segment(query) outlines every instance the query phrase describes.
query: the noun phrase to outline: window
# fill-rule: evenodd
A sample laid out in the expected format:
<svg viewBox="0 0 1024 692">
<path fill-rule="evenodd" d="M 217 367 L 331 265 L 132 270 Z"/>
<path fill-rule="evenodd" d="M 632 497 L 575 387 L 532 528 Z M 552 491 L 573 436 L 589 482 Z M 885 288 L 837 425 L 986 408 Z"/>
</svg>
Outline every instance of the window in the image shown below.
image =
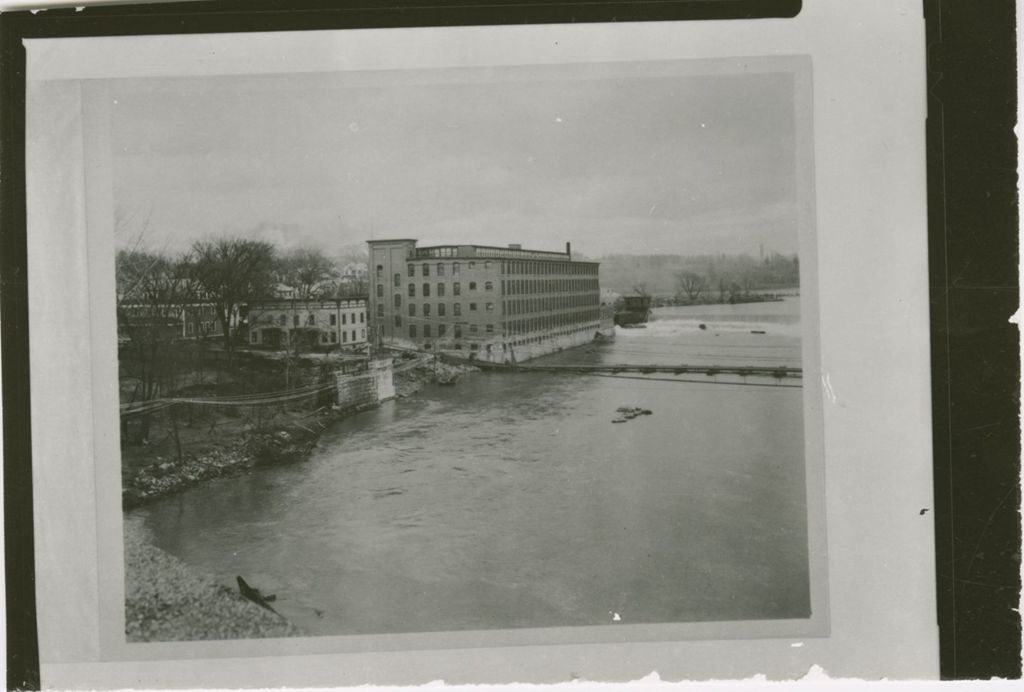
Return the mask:
<svg viewBox="0 0 1024 692">
<path fill-rule="evenodd" d="M 468 264 L 468 268 L 471 270 L 475 268 L 475 262 L 469 262 Z"/>
<path fill-rule="evenodd" d="M 401 304 L 401 295 L 396 293 L 393 297 L 393 303 L 395 308 L 400 308 Z"/>
<path fill-rule="evenodd" d="M 431 311 L 431 305 L 428 303 L 422 306 L 423 308 L 423 316 L 426 317 L 430 317 Z"/>
<path fill-rule="evenodd" d="M 477 286 L 476 282 L 470 282 L 469 285 L 469 290 L 471 291 L 476 290 Z"/>
<path fill-rule="evenodd" d="M 461 295 L 461 286 L 460 282 L 454 282 L 453 287 L 453 295 L 457 296 Z"/>
<path fill-rule="evenodd" d="M 489 281 L 485 282 L 485 290 L 488 291 L 492 291 L 493 289 L 493 282 Z"/>
<path fill-rule="evenodd" d="M 331 331 L 330 336 L 330 343 L 337 343 L 337 333 Z"/>
<path fill-rule="evenodd" d="M 381 265 L 377 265 L 376 268 L 376 276 L 378 279 L 382 278 L 383 272 L 383 266 Z"/>
<path fill-rule="evenodd" d="M 393 276 L 393 281 L 394 287 L 399 287 L 401 283 L 401 277 L 400 273 L 395 273 Z"/>
<path fill-rule="evenodd" d="M 422 286 L 422 296 L 425 297 L 430 297 L 430 284 L 425 282 Z"/>
<path fill-rule="evenodd" d="M 409 285 L 408 283 L 408 296 L 411 297 L 415 297 L 415 285 L 414 283 L 410 283 Z"/>
<path fill-rule="evenodd" d="M 376 294 L 377 298 L 382 298 L 384 294 L 384 288 L 382 284 L 377 284 L 376 289 Z"/>
<path fill-rule="evenodd" d="M 485 270 L 489 270 L 491 265 L 491 263 L 490 261 L 486 261 L 485 260 L 484 265 Z"/>
<path fill-rule="evenodd" d="M 438 325 L 438 337 L 441 338 L 445 336 L 446 334 L 446 326 L 445 324 L 442 324 Z"/>
<path fill-rule="evenodd" d="M 430 274 L 429 266 L 427 263 L 423 263 L 421 267 L 422 275 L 424 277 L 428 277 Z"/>
<path fill-rule="evenodd" d="M 351 338 L 353 342 L 356 340 L 356 334 L 355 330 L 352 330 L 351 334 Z"/>
<path fill-rule="evenodd" d="M 431 336 L 431 326 L 428 324 L 423 326 L 423 337 L 426 338 L 430 338 Z"/>
<path fill-rule="evenodd" d="M 414 324 L 410 324 L 409 327 L 409 337 L 412 338 L 416 338 L 416 327 Z"/>
<path fill-rule="evenodd" d="M 327 342 L 328 337 L 326 332 L 322 332 L 320 342 L 326 344 Z"/>
<path fill-rule="evenodd" d="M 365 339 L 366 335 L 365 329 L 361 329 L 360 331 L 361 335 L 361 338 Z"/>
<path fill-rule="evenodd" d="M 293 315 L 293 325 L 294 327 L 298 327 L 300 322 L 300 319 L 298 315 L 296 314 L 297 315 Z"/>
<path fill-rule="evenodd" d="M 446 305 L 443 303 L 439 303 L 437 306 L 438 310 L 437 311 L 438 316 L 443 317 L 446 315 Z"/>
<path fill-rule="evenodd" d="M 378 317 L 383 317 L 384 315 L 384 309 L 383 304 L 378 303 L 376 307 L 376 312 Z"/>
<path fill-rule="evenodd" d="M 347 314 L 342 314 L 342 325 L 345 325 L 347 321 Z M 334 320 L 332 319 L 332 326 L 334 324 Z M 335 317 L 332 314 L 332 318 Z"/>
<path fill-rule="evenodd" d="M 436 272 L 437 276 L 444 276 L 445 273 L 444 268 L 444 264 L 439 262 L 436 266 Z"/>
<path fill-rule="evenodd" d="M 437 296 L 440 297 L 444 297 L 445 295 L 445 284 L 443 283 L 438 283 L 437 286 Z"/>
<path fill-rule="evenodd" d="M 312 326 L 316 324 L 316 317 L 315 313 L 309 313 L 308 317 L 307 324 Z"/>
<path fill-rule="evenodd" d="M 452 274 L 457 276 L 460 272 L 460 264 L 459 262 L 455 262 L 453 263 L 453 267 Z"/>
<path fill-rule="evenodd" d="M 332 313 L 329 317 L 329 322 L 330 326 L 335 326 L 337 323 L 337 315 Z"/>
<path fill-rule="evenodd" d="M 469 329 L 470 329 L 470 333 L 477 333 L 478 331 L 478 325 L 474 324 L 470 324 Z"/>
<path fill-rule="evenodd" d="M 454 303 L 453 306 L 453 313 L 456 317 L 461 315 L 461 304 L 459 303 Z"/>
<path fill-rule="evenodd" d="M 416 306 L 413 302 L 408 305 L 408 313 L 410 317 L 415 317 L 416 315 Z"/>
<path fill-rule="evenodd" d="M 485 306 L 485 310 L 488 312 L 493 312 L 494 307 L 493 303 L 488 302 Z"/>
<path fill-rule="evenodd" d="M 400 315 L 395 315 L 394 318 L 394 326 L 397 327 L 401 327 L 402 324 Z M 347 332 L 343 332 L 343 336 L 345 333 Z"/>
<path fill-rule="evenodd" d="M 360 319 L 360 323 L 365 323 L 365 312 L 360 312 L 359 315 Z"/>
<path fill-rule="evenodd" d="M 407 267 L 408 272 L 407 270 L 408 277 L 414 277 L 415 273 L 414 265 L 410 263 Z"/>
<path fill-rule="evenodd" d="M 455 325 L 454 328 L 454 338 L 458 339 L 462 337 L 462 332 L 461 325 Z M 455 346 L 458 348 L 458 345 Z"/>
<path fill-rule="evenodd" d="M 469 310 L 472 311 L 476 311 L 477 309 L 477 303 L 473 302 L 472 301 L 469 305 Z"/>
<path fill-rule="evenodd" d="M 258 339 L 259 333 L 258 331 L 253 331 L 250 335 L 250 339 L 251 343 L 255 344 L 258 343 Z"/>
<path fill-rule="evenodd" d="M 491 324 L 487 324 L 484 330 L 488 333 L 493 333 L 494 331 L 494 326 Z"/>
</svg>

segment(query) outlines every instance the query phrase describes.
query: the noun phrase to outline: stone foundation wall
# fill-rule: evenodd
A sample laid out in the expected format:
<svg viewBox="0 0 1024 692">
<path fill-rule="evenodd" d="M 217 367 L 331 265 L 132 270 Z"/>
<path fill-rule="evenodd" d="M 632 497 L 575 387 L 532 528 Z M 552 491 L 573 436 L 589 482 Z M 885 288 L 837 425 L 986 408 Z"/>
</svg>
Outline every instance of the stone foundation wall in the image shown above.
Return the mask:
<svg viewBox="0 0 1024 692">
<path fill-rule="evenodd" d="M 366 371 L 355 373 L 347 373 L 339 372 L 335 373 L 336 383 L 336 403 L 340 409 L 357 409 L 371 407 L 395 396 L 391 359 L 371 360 Z"/>
</svg>

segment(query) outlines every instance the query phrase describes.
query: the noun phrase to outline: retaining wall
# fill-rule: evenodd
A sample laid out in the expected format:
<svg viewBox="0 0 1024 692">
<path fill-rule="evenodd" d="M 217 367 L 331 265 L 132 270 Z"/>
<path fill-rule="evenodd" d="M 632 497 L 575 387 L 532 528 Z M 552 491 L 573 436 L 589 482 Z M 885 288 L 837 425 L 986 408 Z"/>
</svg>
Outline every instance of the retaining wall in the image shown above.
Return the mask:
<svg viewBox="0 0 1024 692">
<path fill-rule="evenodd" d="M 335 373 L 336 384 L 335 389 L 337 406 L 342 409 L 358 409 L 376 406 L 381 402 L 395 397 L 391 359 L 370 360 L 367 370 L 356 373 L 347 373 L 339 371 Z"/>
</svg>

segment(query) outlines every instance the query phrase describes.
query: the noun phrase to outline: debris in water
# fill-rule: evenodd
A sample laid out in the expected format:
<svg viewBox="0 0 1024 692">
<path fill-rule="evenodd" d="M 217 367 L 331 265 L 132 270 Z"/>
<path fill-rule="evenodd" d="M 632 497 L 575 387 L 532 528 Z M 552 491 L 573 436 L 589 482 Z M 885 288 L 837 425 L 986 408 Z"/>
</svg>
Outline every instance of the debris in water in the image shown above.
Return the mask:
<svg viewBox="0 0 1024 692">
<path fill-rule="evenodd" d="M 707 325 L 702 323 L 700 324 L 699 325 L 699 329 L 704 330 L 708 329 L 707 328 Z"/>
<path fill-rule="evenodd" d="M 621 415 L 617 418 L 612 420 L 612 423 L 623 423 L 642 415 L 653 415 L 651 410 L 638 407 L 620 407 L 615 411 Z"/>
</svg>

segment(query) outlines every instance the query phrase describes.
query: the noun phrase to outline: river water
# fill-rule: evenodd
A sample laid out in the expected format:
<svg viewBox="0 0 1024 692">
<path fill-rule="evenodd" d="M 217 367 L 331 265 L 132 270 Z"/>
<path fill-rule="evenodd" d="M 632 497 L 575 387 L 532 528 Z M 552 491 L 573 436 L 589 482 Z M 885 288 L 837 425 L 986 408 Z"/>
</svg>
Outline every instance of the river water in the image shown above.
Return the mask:
<svg viewBox="0 0 1024 692">
<path fill-rule="evenodd" d="M 809 613 L 807 536 L 801 387 L 782 387 L 772 378 L 748 378 L 744 387 L 739 377 L 651 375 L 632 379 L 573 375 L 481 373 L 465 377 L 454 387 L 428 386 L 416 395 L 346 419 L 329 429 L 308 461 L 218 480 L 133 512 L 150 529 L 158 546 L 234 587 L 236 574 L 278 598 L 275 608 L 312 634 L 355 634 L 525 627 L 806 617 Z M 800 365 L 799 298 L 785 302 L 659 309 L 645 329 L 620 330 L 613 344 L 584 347 L 545 358 L 546 362 Z M 654 414 L 612 425 L 619 406 L 642 406 Z"/>
</svg>

